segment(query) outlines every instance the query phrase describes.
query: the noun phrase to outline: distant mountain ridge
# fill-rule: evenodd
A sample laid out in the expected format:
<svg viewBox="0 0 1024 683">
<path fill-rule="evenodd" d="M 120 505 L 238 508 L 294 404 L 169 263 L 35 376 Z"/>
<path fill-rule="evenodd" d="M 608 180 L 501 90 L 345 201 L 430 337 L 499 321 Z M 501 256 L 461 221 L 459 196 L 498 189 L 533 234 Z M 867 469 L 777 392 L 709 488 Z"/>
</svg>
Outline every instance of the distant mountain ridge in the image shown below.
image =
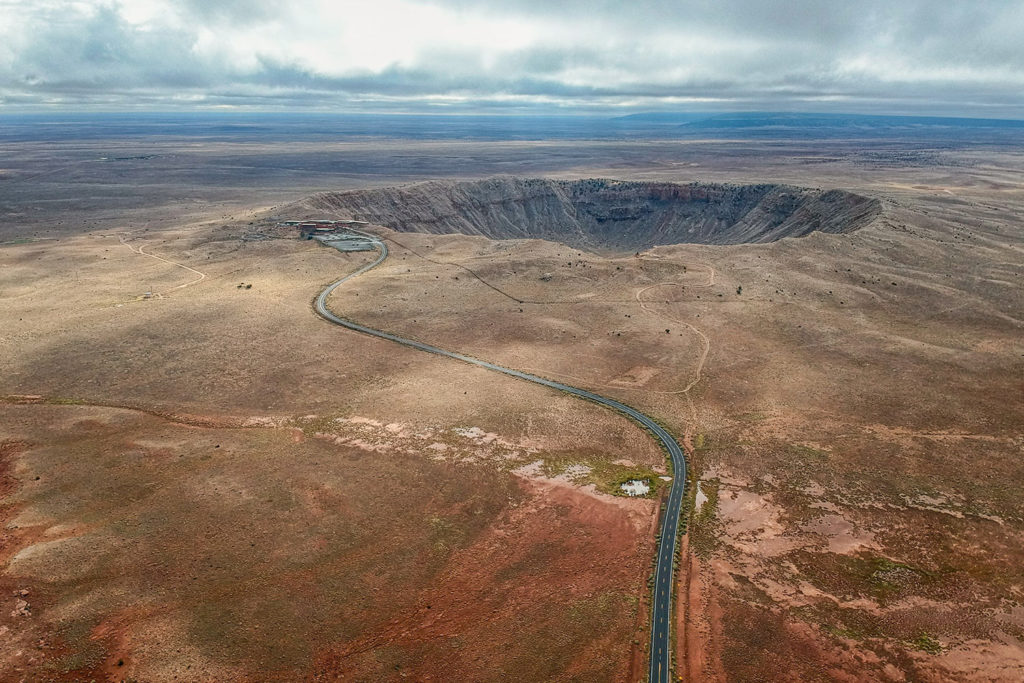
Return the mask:
<svg viewBox="0 0 1024 683">
<path fill-rule="evenodd" d="M 680 128 L 750 128 L 754 127 L 851 128 L 939 127 L 976 128 L 1024 128 L 1024 120 L 923 116 L 905 116 L 841 114 L 791 113 L 770 113 L 732 113 L 718 114 L 680 123 Z"/>
<path fill-rule="evenodd" d="M 756 112 L 698 113 L 684 112 L 651 112 L 633 114 L 617 117 L 613 120 L 620 123 L 675 124 L 680 128 L 695 129 L 699 128 L 716 129 L 768 127 L 823 128 L 883 128 L 906 127 L 1001 128 L 1024 128 L 1024 120 L 1012 119 L 895 115 L 848 114 L 844 113 Z"/>
</svg>

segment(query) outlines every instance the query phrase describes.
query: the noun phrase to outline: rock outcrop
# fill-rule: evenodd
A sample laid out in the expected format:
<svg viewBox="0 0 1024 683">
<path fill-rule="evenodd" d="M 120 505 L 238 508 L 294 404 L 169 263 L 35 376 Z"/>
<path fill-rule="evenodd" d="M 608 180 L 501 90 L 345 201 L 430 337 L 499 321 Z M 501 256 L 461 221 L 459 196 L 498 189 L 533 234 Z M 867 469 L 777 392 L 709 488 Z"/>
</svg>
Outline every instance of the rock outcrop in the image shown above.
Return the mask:
<svg viewBox="0 0 1024 683">
<path fill-rule="evenodd" d="M 381 189 L 320 193 L 293 207 L 310 215 L 325 215 L 363 220 L 401 231 L 481 235 L 493 239 L 540 238 L 592 249 L 632 250 L 677 243 L 724 244 L 771 242 L 786 237 L 799 237 L 814 231 L 845 233 L 858 229 L 881 211 L 879 201 L 840 190 L 826 191 L 782 185 L 682 184 L 595 179 L 571 181 L 498 177 L 478 181 L 460 182 L 434 181 Z"/>
</svg>

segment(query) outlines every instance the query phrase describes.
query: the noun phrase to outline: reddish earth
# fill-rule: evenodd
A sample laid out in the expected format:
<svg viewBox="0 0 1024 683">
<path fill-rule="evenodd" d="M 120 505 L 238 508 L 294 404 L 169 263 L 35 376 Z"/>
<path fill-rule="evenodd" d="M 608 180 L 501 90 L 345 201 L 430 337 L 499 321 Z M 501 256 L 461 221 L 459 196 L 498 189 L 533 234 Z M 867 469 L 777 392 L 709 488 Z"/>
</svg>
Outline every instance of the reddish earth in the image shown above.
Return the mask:
<svg viewBox="0 0 1024 683">
<path fill-rule="evenodd" d="M 188 208 L 198 223 L 186 224 L 177 186 L 132 226 L 114 209 L 32 219 L 37 241 L 0 244 L 0 393 L 43 396 L 0 403 L 0 441 L 4 441 L 0 675 L 2 680 L 296 680 L 338 677 L 356 680 L 474 678 L 631 680 L 643 671 L 646 581 L 653 511 L 589 493 L 634 466 L 654 473 L 664 460 L 647 435 L 607 411 L 534 387 L 343 332 L 313 317 L 309 302 L 325 283 L 367 261 L 276 233 L 271 214 Z M 331 306 L 362 321 L 519 368 L 573 381 L 636 405 L 688 439 L 693 469 L 709 499 L 691 520 L 681 594 L 689 596 L 679 646 L 688 672 L 715 680 L 1020 681 L 1024 676 L 1024 512 L 1021 501 L 1024 275 L 1021 271 L 1024 159 L 1016 150 L 940 148 L 921 151 L 894 140 L 871 148 L 847 141 L 774 143 L 694 142 L 518 144 L 406 142 L 333 146 L 338 159 L 357 150 L 363 163 L 390 152 L 403 174 L 422 163 L 476 173 L 480 158 L 558 170 L 564 177 L 617 176 L 651 181 L 772 182 L 840 188 L 884 200 L 880 219 L 850 234 L 818 234 L 761 245 L 663 246 L 643 253 L 597 254 L 537 240 L 498 241 L 457 235 L 381 234 L 394 241 L 390 262 L 336 294 Z M 54 188 L 21 183 L 18 196 L 38 206 Z M 249 188 L 248 204 L 266 206 L 265 188 Z M 14 220 L 0 228 L 20 237 Z"/>
<path fill-rule="evenodd" d="M 22 501 L 5 509 L 8 524 L 17 516 L 20 533 L 5 536 L 4 590 L 27 589 L 32 613 L 0 620 L 14 636 L 0 665 L 4 677 L 50 680 L 110 679 L 187 680 L 327 680 L 574 679 L 630 680 L 644 614 L 639 607 L 653 541 L 654 507 L 652 501 L 616 499 L 542 474 L 531 480 L 470 461 L 498 456 L 509 449 L 481 430 L 449 441 L 445 461 L 407 444 L 437 443 L 440 433 L 416 436 L 414 427 L 355 420 L 333 422 L 334 438 L 306 439 L 302 427 L 244 429 L 183 425 L 134 410 L 36 404 L 2 406 L 7 423 L 31 438 L 3 445 L 5 467 L 14 462 L 20 476 L 5 475 L 6 494 Z M 382 557 L 399 558 L 393 566 L 379 564 Z"/>
<path fill-rule="evenodd" d="M 378 657 L 383 648 L 391 654 L 388 661 L 403 662 L 402 673 L 413 680 L 529 680 L 572 679 L 629 680 L 630 647 L 622 648 L 636 632 L 637 598 L 620 590 L 622 585 L 636 585 L 645 578 L 646 563 L 635 553 L 638 534 L 652 548 L 650 503 L 641 503 L 625 510 L 591 494 L 558 484 L 524 481 L 520 483 L 527 497 L 482 538 L 453 557 L 435 586 L 422 591 L 414 608 L 399 614 L 380 629 L 319 657 L 322 668 L 340 675 L 388 676 Z M 509 641 L 516 640 L 516 659 L 508 660 Z M 572 647 L 575 640 L 582 637 L 588 641 L 585 647 Z M 471 651 L 458 645 L 465 642 L 478 643 Z"/>
</svg>

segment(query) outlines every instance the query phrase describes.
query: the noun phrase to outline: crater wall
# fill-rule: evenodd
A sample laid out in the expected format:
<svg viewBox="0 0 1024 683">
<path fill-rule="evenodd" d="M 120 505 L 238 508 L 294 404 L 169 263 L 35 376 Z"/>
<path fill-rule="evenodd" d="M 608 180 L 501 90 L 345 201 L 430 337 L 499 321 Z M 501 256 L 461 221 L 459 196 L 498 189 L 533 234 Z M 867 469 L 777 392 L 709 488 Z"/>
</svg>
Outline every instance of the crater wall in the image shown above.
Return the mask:
<svg viewBox="0 0 1024 683">
<path fill-rule="evenodd" d="M 799 237 L 813 232 L 848 233 L 870 222 L 880 211 L 880 201 L 841 190 L 821 190 L 783 185 L 681 184 L 593 179 L 572 181 L 507 177 L 497 177 L 477 181 L 455 182 L 434 181 L 381 189 L 319 193 L 302 202 L 299 208 L 312 217 L 319 214 L 363 220 L 400 231 L 480 235 L 493 239 L 540 238 L 592 249 L 632 250 L 677 243 L 726 244 L 771 242 L 786 237 Z"/>
</svg>

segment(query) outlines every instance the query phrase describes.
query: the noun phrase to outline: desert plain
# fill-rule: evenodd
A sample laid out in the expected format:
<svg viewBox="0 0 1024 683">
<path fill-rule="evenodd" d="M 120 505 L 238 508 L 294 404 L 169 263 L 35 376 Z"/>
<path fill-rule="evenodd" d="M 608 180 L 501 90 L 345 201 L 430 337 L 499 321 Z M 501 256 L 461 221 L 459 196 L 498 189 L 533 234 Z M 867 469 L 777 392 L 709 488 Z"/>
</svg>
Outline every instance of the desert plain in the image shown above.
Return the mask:
<svg viewBox="0 0 1024 683">
<path fill-rule="evenodd" d="M 350 320 L 612 396 L 656 418 L 684 442 L 690 467 L 686 533 L 676 579 L 675 672 L 686 680 L 1013 681 L 1024 678 L 1024 271 L 1024 145 L 941 137 L 500 140 L 464 138 L 263 139 L 258 135 L 69 135 L 55 142 L 9 134 L 0 175 L 0 680 L 638 681 L 646 676 L 652 558 L 667 462 L 650 435 L 614 413 L 554 391 L 331 326 L 313 314 L 312 299 L 329 283 L 373 259 L 373 253 L 330 250 L 280 222 L 319 217 L 360 219 L 390 247 L 387 262 L 338 289 L 328 305 Z M 498 226 L 488 235 L 450 233 L 441 211 L 430 228 L 411 219 L 400 201 L 368 217 L 335 194 L 411 185 L 419 198 L 444 197 L 458 181 L 513 185 L 521 180 L 760 185 L 847 191 L 878 204 L 849 230 L 733 244 L 599 242 L 552 232 L 538 240 Z M 657 489 L 646 499 L 616 495 L 623 477 L 647 477 Z"/>
</svg>

